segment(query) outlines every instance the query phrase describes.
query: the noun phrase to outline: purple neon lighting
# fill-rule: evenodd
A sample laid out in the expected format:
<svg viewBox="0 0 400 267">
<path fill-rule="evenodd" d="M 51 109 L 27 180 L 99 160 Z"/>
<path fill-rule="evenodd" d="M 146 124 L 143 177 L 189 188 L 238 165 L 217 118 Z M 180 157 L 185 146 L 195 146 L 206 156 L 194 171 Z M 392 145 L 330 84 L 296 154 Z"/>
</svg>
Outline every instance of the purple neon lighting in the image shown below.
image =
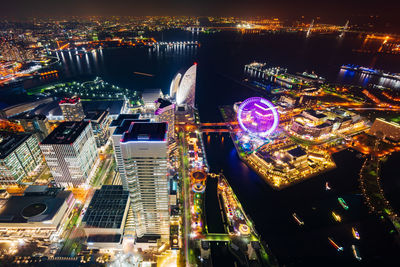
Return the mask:
<svg viewBox="0 0 400 267">
<path fill-rule="evenodd" d="M 241 103 L 238 110 L 237 117 L 240 126 L 244 131 L 257 134 L 261 136 L 267 136 L 271 134 L 277 127 L 279 122 L 279 116 L 277 111 L 274 105 L 270 102 L 263 98 L 259 97 L 253 97 L 247 99 Z"/>
</svg>

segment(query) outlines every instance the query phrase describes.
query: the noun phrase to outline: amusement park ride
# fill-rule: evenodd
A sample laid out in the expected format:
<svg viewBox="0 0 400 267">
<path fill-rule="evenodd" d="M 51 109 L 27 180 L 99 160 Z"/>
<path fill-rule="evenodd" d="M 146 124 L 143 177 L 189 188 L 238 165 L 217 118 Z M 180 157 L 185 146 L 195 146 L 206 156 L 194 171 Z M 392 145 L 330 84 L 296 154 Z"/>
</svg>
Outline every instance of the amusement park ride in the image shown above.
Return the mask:
<svg viewBox="0 0 400 267">
<path fill-rule="evenodd" d="M 241 128 L 246 132 L 257 135 L 261 137 L 266 137 L 273 133 L 277 127 L 279 123 L 279 116 L 277 111 L 275 107 L 272 103 L 265 99 L 260 97 L 253 97 L 247 99 L 240 104 L 237 114 L 237 119 Z"/>
</svg>

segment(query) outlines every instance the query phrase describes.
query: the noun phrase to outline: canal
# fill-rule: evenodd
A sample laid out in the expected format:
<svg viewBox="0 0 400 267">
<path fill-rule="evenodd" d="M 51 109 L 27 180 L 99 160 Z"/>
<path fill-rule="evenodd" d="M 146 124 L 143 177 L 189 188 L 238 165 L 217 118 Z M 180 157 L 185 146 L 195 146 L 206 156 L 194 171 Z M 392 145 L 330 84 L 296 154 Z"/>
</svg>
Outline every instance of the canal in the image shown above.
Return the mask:
<svg viewBox="0 0 400 267">
<path fill-rule="evenodd" d="M 220 206 L 218 201 L 217 190 L 217 185 L 218 179 L 209 177 L 206 184 L 205 199 L 205 210 L 207 226 L 208 233 L 225 233 L 223 224 L 222 217 L 220 210 Z"/>
</svg>

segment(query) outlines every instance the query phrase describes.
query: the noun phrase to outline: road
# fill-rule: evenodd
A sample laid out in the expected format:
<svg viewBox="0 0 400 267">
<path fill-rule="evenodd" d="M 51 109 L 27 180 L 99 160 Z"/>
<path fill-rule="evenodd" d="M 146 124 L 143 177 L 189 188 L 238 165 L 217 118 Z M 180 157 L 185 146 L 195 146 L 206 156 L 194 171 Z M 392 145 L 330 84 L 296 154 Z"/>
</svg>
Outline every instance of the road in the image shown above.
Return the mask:
<svg viewBox="0 0 400 267">
<path fill-rule="evenodd" d="M 73 211 L 75 214 L 71 216 L 67 223 L 66 228 L 62 234 L 62 238 L 65 240 L 63 246 L 59 252 L 58 251 L 57 256 L 67 256 L 67 257 L 71 256 L 71 249 L 73 242 L 72 238 L 70 237 L 74 236 L 72 234 L 76 229 L 76 222 L 74 222 L 72 226 L 70 225 L 74 219 L 79 220 L 79 217 L 77 218 L 75 217 L 80 215 L 77 214 L 80 214 L 82 209 L 82 205 L 80 204 L 76 204 Z"/>
<path fill-rule="evenodd" d="M 190 266 L 189 259 L 189 246 L 190 226 L 191 228 L 190 219 L 190 211 L 189 194 L 190 196 L 189 189 L 189 179 L 187 173 L 188 172 L 185 160 L 184 161 L 186 148 L 185 137 L 184 127 L 181 127 L 182 135 L 179 135 L 179 138 L 181 146 L 180 152 L 181 154 L 182 173 L 181 174 L 183 182 L 183 192 L 184 206 L 183 213 L 184 219 L 183 217 L 184 225 L 184 250 L 186 266 L 188 267 Z"/>
<path fill-rule="evenodd" d="M 104 163 L 105 169 L 105 171 L 101 176 L 98 182 L 98 186 L 102 187 L 101 186 L 103 185 L 105 177 L 107 176 L 110 171 L 113 171 L 110 168 L 110 166 L 112 162 L 112 161 L 109 155 L 108 154 L 106 161 L 105 165 Z"/>
<path fill-rule="evenodd" d="M 83 218 L 82 210 L 86 210 L 89 205 L 95 191 L 96 190 L 90 189 L 83 204 L 77 204 L 78 210 L 76 211 L 79 215 L 75 222 L 73 226 L 66 230 L 62 235 L 65 241 L 64 245 L 61 250 L 57 254 L 57 256 L 65 256 L 70 257 L 72 252 L 77 248 L 73 246 L 78 246 L 83 244 L 86 238 L 83 230 L 80 226 Z M 72 216 L 70 220 L 74 220 L 72 219 L 76 216 Z M 68 224 L 71 222 L 69 220 Z"/>
<path fill-rule="evenodd" d="M 106 155 L 106 157 L 104 160 L 104 162 L 100 163 L 99 168 L 96 174 L 95 174 L 96 176 L 99 175 L 99 177 L 95 177 L 95 179 L 92 184 L 92 186 L 96 188 L 101 187 L 101 186 L 103 183 L 105 178 L 110 171 L 113 171 L 109 168 L 112 166 L 112 159 L 110 155 Z"/>
</svg>

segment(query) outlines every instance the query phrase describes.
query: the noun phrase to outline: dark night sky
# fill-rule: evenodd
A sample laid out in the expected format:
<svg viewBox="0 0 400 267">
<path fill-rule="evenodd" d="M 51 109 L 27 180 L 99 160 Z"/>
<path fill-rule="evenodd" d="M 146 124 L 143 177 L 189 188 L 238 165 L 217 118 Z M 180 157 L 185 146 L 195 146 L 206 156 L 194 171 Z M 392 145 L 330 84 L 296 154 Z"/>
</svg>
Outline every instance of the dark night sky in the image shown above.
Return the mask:
<svg viewBox="0 0 400 267">
<path fill-rule="evenodd" d="M 400 0 L 375 1 L 367 0 L 293 0 L 188 0 L 143 0 L 139 1 L 135 0 L 61 0 L 1 0 L 0 16 L 20 17 L 27 16 L 90 15 L 198 15 L 220 15 L 251 16 L 255 15 L 274 16 L 291 18 L 303 15 L 310 17 L 321 16 L 322 19 L 345 19 L 352 15 L 356 15 L 360 14 L 365 15 L 377 14 L 392 20 L 400 20 L 396 17 L 400 8 Z"/>
</svg>

